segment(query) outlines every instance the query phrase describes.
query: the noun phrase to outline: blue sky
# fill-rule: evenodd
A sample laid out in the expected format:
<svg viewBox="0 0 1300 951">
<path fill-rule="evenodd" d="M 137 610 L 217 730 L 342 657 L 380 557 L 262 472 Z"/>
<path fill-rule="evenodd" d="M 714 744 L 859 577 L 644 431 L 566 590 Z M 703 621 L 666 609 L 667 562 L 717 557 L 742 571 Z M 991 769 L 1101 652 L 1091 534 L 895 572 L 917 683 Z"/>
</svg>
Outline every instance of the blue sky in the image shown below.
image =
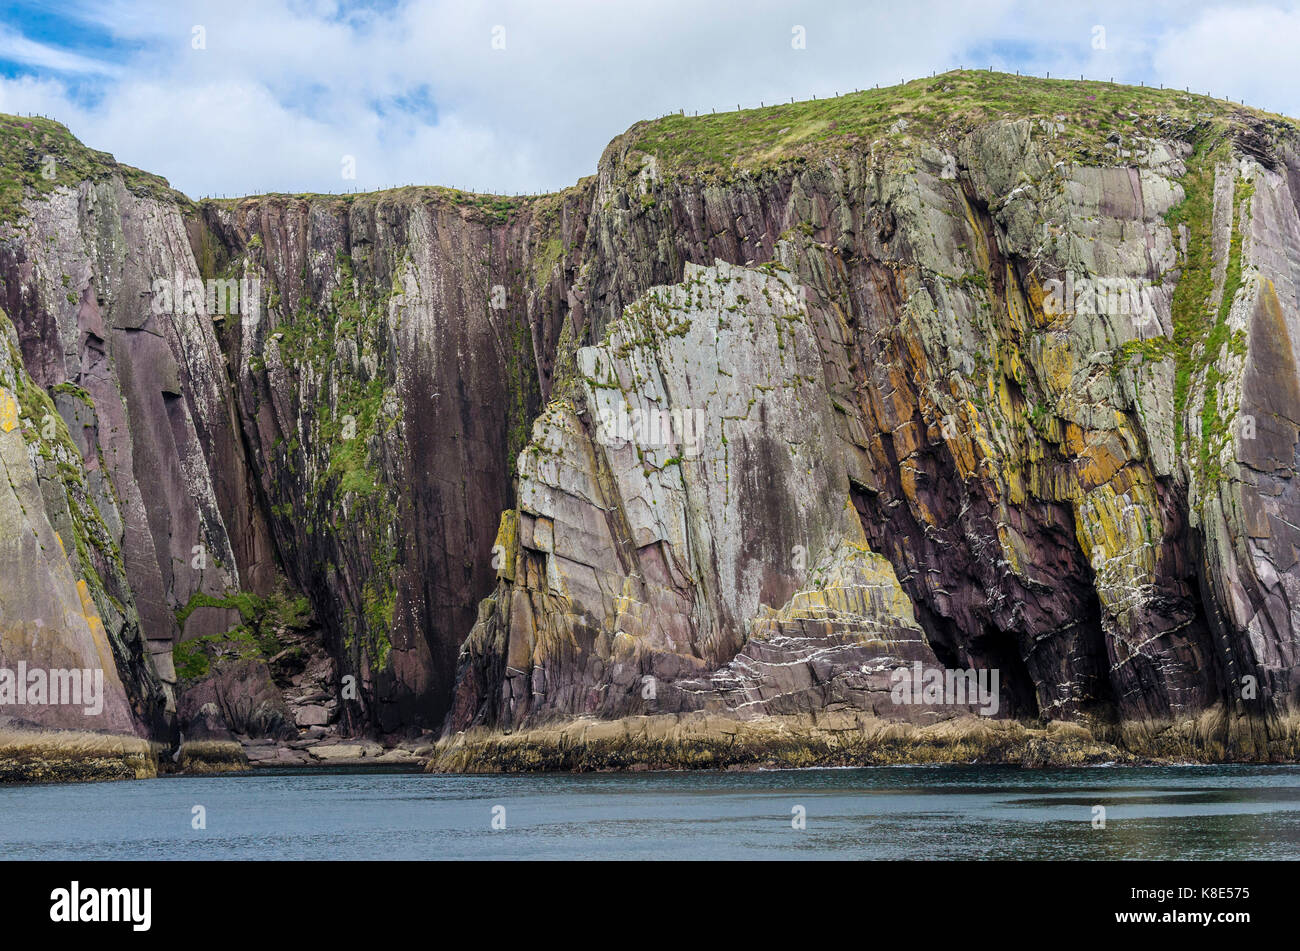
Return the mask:
<svg viewBox="0 0 1300 951">
<path fill-rule="evenodd" d="M 852 2 L 533 0 L 475 3 L 464 0 L 222 0 L 218 2 L 144 2 L 140 0 L 8 0 L 0 19 L 0 112 L 45 114 L 63 121 L 86 143 L 167 178 L 190 195 L 366 189 L 421 182 L 505 193 L 555 190 L 591 173 L 606 142 L 636 121 L 678 110 L 721 110 L 889 84 L 962 65 L 1181 86 L 1300 116 L 1300 3 L 1216 3 L 1170 0 L 1083 3 L 1021 0 Z"/>
</svg>

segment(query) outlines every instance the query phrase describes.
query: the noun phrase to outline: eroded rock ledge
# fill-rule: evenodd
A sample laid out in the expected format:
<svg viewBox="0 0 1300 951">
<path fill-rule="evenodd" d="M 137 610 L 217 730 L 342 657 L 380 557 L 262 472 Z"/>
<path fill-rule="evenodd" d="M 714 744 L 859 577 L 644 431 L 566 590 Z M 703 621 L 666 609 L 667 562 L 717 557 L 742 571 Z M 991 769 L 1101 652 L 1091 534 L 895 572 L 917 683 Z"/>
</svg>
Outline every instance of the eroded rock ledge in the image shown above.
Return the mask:
<svg viewBox="0 0 1300 951">
<path fill-rule="evenodd" d="M 158 745 L 137 737 L 71 730 L 30 730 L 3 728 L 0 732 L 0 783 L 86 782 L 112 780 L 154 778 L 159 772 Z"/>
<path fill-rule="evenodd" d="M 833 710 L 816 713 L 771 716 L 749 721 L 708 713 L 628 717 L 611 720 L 580 718 L 512 732 L 476 728 L 440 740 L 426 769 L 430 772 L 497 772 L 854 767 L 911 764 L 996 764 L 1026 767 L 1052 767 L 1121 764 L 1211 762 L 1293 762 L 1300 757 L 1300 720 L 1251 721 L 1233 720 L 1217 710 L 1186 721 L 1134 723 L 1093 732 L 1079 723 L 1052 721 L 1044 725 L 966 716 L 923 725 L 879 718 L 860 711 Z"/>
</svg>

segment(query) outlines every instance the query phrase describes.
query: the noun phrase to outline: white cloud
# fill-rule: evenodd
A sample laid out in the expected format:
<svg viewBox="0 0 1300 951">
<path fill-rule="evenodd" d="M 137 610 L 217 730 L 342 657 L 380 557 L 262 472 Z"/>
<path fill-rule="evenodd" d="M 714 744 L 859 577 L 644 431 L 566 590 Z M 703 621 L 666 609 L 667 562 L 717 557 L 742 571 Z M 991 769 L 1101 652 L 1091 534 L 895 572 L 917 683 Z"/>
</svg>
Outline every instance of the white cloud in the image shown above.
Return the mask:
<svg viewBox="0 0 1300 951">
<path fill-rule="evenodd" d="M 1153 59 L 1156 70 L 1167 84 L 1238 101 L 1260 108 L 1296 116 L 1300 99 L 1300 74 L 1295 66 L 1300 43 L 1300 9 L 1269 6 L 1221 6 L 1205 10 L 1185 25 L 1170 30 L 1160 38 Z"/>
<path fill-rule="evenodd" d="M 724 110 L 898 82 L 961 65 L 1024 69 L 1029 72 L 1206 85 L 1220 95 L 1272 98 L 1272 108 L 1294 111 L 1300 96 L 1292 69 L 1270 77 L 1264 72 L 1295 48 L 1300 29 L 1294 11 L 1259 7 L 1240 12 L 1174 0 L 1145 6 L 1108 0 L 1084 9 L 1013 0 L 975 4 L 923 0 L 902 4 L 834 3 L 808 9 L 779 0 L 659 0 L 652 4 L 615 4 L 599 0 L 515 0 L 482 6 L 444 0 L 398 3 L 388 11 L 297 0 L 199 2 L 160 9 L 141 0 L 113 0 L 71 8 L 91 34 L 107 32 L 121 49 L 108 74 L 90 68 L 95 60 L 41 45 L 25 54 L 41 78 L 0 79 L 0 111 L 53 114 L 90 145 L 164 176 L 190 194 L 366 189 L 415 182 L 506 192 L 557 189 L 593 171 L 603 145 L 634 122 L 673 111 Z M 357 159 L 356 181 L 340 177 L 344 155 Z M 804 27 L 807 49 L 791 48 L 794 26 Z M 192 28 L 205 29 L 206 49 L 192 49 Z M 1106 27 L 1105 49 L 1092 47 L 1095 25 Z M 495 26 L 504 27 L 505 50 L 491 48 Z M 96 75 L 96 98 L 85 98 L 86 75 Z"/>
</svg>

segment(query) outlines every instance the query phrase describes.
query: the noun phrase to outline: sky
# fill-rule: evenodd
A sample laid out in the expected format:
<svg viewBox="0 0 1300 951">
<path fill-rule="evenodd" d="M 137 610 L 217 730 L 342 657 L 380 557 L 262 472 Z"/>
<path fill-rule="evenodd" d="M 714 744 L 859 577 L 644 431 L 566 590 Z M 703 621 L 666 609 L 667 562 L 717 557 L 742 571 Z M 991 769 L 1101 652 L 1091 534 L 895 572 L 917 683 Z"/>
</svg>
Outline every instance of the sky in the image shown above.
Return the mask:
<svg viewBox="0 0 1300 951">
<path fill-rule="evenodd" d="M 192 197 L 302 191 L 337 192 L 426 183 L 508 195 L 558 190 L 593 172 L 604 145 L 635 122 L 677 111 L 723 111 L 893 84 L 962 66 L 1183 87 L 1300 117 L 1300 2 L 1238 3 L 1148 0 L 1061 3 L 1056 0 L 828 0 L 818 3 L 765 0 L 515 0 L 477 3 L 467 0 L 220 0 L 216 2 L 117 0 L 5 0 L 0 15 L 0 113 L 47 115 L 64 123 L 86 144 L 165 178 Z"/>
</svg>

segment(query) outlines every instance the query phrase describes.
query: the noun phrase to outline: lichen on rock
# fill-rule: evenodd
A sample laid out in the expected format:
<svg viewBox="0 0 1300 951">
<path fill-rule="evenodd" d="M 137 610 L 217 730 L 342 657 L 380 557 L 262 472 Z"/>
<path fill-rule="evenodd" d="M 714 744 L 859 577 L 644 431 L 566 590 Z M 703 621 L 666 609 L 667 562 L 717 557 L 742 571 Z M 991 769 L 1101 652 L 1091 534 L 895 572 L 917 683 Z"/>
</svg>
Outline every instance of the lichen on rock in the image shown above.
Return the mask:
<svg viewBox="0 0 1300 951">
<path fill-rule="evenodd" d="M 445 727 L 460 769 L 472 748 L 507 765 L 605 761 L 499 743 L 506 729 L 536 738 L 571 717 L 584 744 L 641 717 L 712 718 L 687 762 L 714 762 L 741 727 L 788 765 L 830 753 L 817 717 L 849 716 L 855 756 L 938 756 L 932 738 L 889 740 L 888 725 L 962 734 L 944 749 L 1036 763 L 1069 734 L 1073 752 L 1282 759 L 1294 751 L 1300 604 L 1300 212 L 1300 137 L 1292 121 L 1183 92 L 958 71 L 886 90 L 744 112 L 640 122 L 609 144 L 593 176 L 556 195 L 509 199 L 428 187 L 347 196 L 277 195 L 196 203 L 78 143 L 57 124 L 10 117 L 0 122 L 0 303 L 13 324 L 3 385 L 24 421 L 9 446 L 15 506 L 2 540 L 38 548 L 30 591 L 100 618 L 132 727 L 175 743 L 174 658 L 239 634 L 242 602 L 287 586 L 309 600 L 317 628 L 294 635 L 312 676 L 292 687 L 297 727 L 383 735 Z M 971 704 L 897 703 L 890 680 L 919 663 L 922 668 L 999 672 L 997 726 L 970 726 Z M 257 281 L 260 306 L 237 314 L 158 311 L 156 281 Z M 671 755 L 653 741 L 617 743 L 607 762 Z M 54 179 L 42 177 L 31 156 L 46 147 L 61 158 Z M 88 624 L 68 622 L 74 654 L 96 640 Z M 24 600 L 19 627 L 46 609 Z M 793 716 L 775 742 L 764 723 Z"/>
</svg>

